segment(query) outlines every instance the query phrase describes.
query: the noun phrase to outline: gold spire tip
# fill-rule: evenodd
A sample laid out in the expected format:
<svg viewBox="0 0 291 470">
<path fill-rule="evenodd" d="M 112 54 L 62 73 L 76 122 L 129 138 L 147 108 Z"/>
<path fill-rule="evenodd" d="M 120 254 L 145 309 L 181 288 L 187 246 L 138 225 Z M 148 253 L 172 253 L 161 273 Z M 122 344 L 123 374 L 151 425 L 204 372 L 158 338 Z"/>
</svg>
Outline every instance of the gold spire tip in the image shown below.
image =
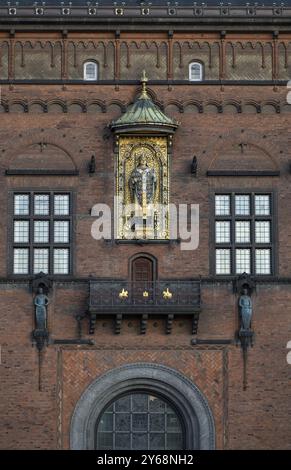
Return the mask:
<svg viewBox="0 0 291 470">
<path fill-rule="evenodd" d="M 148 79 L 146 75 L 146 71 L 144 69 L 141 78 L 142 88 L 142 92 L 140 98 L 148 98 L 147 92 L 146 85 L 148 81 Z"/>
</svg>

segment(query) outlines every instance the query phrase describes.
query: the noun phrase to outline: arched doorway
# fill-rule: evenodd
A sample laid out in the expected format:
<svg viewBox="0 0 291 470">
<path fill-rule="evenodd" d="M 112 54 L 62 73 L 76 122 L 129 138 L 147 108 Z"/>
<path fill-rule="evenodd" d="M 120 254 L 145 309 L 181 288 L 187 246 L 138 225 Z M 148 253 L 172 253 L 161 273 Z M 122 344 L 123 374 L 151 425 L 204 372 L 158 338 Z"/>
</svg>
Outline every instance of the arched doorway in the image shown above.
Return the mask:
<svg viewBox="0 0 291 470">
<path fill-rule="evenodd" d="M 211 411 L 205 397 L 191 381 L 177 371 L 160 364 L 140 363 L 126 365 L 110 371 L 96 379 L 85 391 L 76 405 L 71 422 L 70 443 L 71 449 L 80 450 L 92 450 L 99 448 L 129 450 L 133 448 L 163 450 L 172 446 L 173 438 L 172 434 L 176 434 L 176 448 L 188 450 L 200 449 L 205 450 L 215 448 L 215 438 L 214 423 Z M 119 413 L 123 413 L 117 427 L 113 423 L 113 418 Z M 127 434 L 127 444 L 122 440 L 122 436 L 117 436 L 117 446 L 115 436 L 122 433 Z M 153 419 L 155 405 L 158 418 Z M 107 432 L 107 439 L 101 434 Z M 155 439 L 155 432 L 161 434 Z"/>
<path fill-rule="evenodd" d="M 141 253 L 134 256 L 130 261 L 130 274 L 132 286 L 131 293 L 132 291 L 132 301 L 138 304 L 143 298 L 143 292 L 147 291 L 148 295 L 147 300 L 149 301 L 153 300 L 155 292 L 155 284 L 157 272 L 157 263 L 155 258 L 148 254 Z"/>
<path fill-rule="evenodd" d="M 134 256 L 130 261 L 130 265 L 131 281 L 134 283 L 153 283 L 156 279 L 156 269 L 157 271 L 156 263 L 156 259 L 150 255 L 142 253 Z"/>
</svg>

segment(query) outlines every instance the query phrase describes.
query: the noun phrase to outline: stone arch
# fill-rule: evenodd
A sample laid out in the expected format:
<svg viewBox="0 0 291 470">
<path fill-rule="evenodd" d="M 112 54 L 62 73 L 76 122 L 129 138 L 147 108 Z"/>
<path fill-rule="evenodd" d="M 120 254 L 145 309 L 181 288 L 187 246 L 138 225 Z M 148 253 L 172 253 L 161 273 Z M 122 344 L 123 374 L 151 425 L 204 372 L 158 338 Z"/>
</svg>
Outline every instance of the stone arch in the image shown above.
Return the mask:
<svg viewBox="0 0 291 470">
<path fill-rule="evenodd" d="M 23 158 L 24 154 L 27 154 L 28 160 L 33 159 L 34 156 L 40 156 L 40 160 L 44 160 L 47 155 L 47 157 L 45 166 L 42 166 L 41 161 L 37 162 L 35 160 L 36 169 L 48 169 L 69 170 L 79 170 L 72 155 L 76 152 L 76 148 L 73 147 L 73 144 L 66 143 L 66 144 L 54 136 L 54 130 L 41 130 L 41 134 L 39 131 L 29 133 L 28 135 L 22 135 L 20 134 L 14 145 L 10 146 L 5 158 L 7 167 L 7 169 L 35 169 L 29 165 L 30 162 Z M 5 142 L 2 147 L 6 148 L 7 143 Z M 57 157 L 57 167 L 54 166 L 56 162 Z M 44 143 L 41 150 L 41 143 Z M 53 155 L 48 155 L 49 152 Z"/>
<path fill-rule="evenodd" d="M 269 153 L 264 149 L 248 139 L 243 139 L 240 141 L 236 141 L 216 153 L 208 169 L 209 170 L 271 170 L 278 170 L 278 166 Z"/>
<path fill-rule="evenodd" d="M 47 107 L 48 113 L 57 114 L 63 113 L 67 111 L 67 107 L 65 103 L 63 101 L 57 100 L 52 100 L 47 103 Z"/>
<path fill-rule="evenodd" d="M 206 399 L 197 386 L 186 377 L 176 370 L 160 364 L 146 363 L 132 363 L 112 370 L 95 379 L 84 392 L 77 403 L 71 419 L 70 436 L 70 448 L 74 450 L 93 450 L 95 446 L 95 430 L 97 419 L 109 403 L 123 394 L 141 390 L 151 393 L 155 393 L 172 403 L 179 412 L 185 429 L 185 446 L 187 450 L 199 449 L 204 450 L 210 450 L 215 448 L 215 429 L 213 415 Z"/>
<path fill-rule="evenodd" d="M 25 147 L 14 156 L 9 166 L 9 170 L 18 170 L 22 169 L 29 170 L 53 170 L 57 169 L 62 170 L 76 170 L 72 160 L 67 152 L 66 152 L 57 145 L 45 142 L 38 143 L 34 143 Z"/>
<path fill-rule="evenodd" d="M 250 170 L 264 170 L 277 171 L 280 169 L 277 157 L 279 154 L 280 149 L 271 135 L 263 135 L 263 131 L 258 137 L 258 132 L 252 129 L 244 130 L 239 128 L 229 132 L 227 129 L 222 135 L 216 135 L 209 139 L 208 145 L 201 149 L 201 154 L 196 156 L 200 160 L 201 172 L 212 170 L 230 170 L 234 167 L 229 168 L 223 156 L 228 156 L 233 165 L 236 165 L 236 170 L 244 170 L 240 164 L 239 159 L 229 153 L 232 148 L 242 151 L 240 144 L 247 144 L 253 151 L 258 153 L 259 159 L 256 158 L 251 161 L 251 165 L 246 169 Z M 257 145 L 260 140 L 265 145 Z"/>
<path fill-rule="evenodd" d="M 26 109 L 26 103 L 25 103 L 21 101 L 15 101 L 11 103 L 10 102 L 9 108 L 9 112 L 14 113 L 24 113 Z"/>
</svg>

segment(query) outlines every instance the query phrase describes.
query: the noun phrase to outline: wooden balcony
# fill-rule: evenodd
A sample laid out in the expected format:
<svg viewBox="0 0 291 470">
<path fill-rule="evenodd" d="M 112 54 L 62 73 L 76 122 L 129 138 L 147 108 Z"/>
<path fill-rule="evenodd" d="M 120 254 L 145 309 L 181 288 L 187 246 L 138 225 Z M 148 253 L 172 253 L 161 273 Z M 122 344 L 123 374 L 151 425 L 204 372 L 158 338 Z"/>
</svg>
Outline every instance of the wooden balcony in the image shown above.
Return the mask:
<svg viewBox="0 0 291 470">
<path fill-rule="evenodd" d="M 89 301 L 88 312 L 90 320 L 90 334 L 94 333 L 96 320 L 100 317 L 115 316 L 115 333 L 120 333 L 123 317 L 140 316 L 141 320 L 141 334 L 146 333 L 147 321 L 149 317 L 164 317 L 166 320 L 166 333 L 171 333 L 173 320 L 178 316 L 188 316 L 192 317 L 192 334 L 197 334 L 199 315 L 201 308 L 201 287 L 199 281 L 172 280 L 172 279 L 153 282 L 131 282 L 120 280 L 93 280 L 89 282 Z"/>
</svg>

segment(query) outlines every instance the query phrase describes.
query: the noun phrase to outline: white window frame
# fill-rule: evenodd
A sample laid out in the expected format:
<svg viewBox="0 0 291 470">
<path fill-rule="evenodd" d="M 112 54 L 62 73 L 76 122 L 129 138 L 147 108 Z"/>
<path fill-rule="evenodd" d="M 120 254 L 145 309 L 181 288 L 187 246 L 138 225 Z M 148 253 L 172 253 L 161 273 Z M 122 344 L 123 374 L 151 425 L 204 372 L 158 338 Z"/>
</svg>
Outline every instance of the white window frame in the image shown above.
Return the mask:
<svg viewBox="0 0 291 470">
<path fill-rule="evenodd" d="M 98 64 L 95 62 L 91 60 L 92 61 L 86 61 L 83 65 L 83 79 L 86 81 L 97 81 L 98 77 Z M 94 78 L 93 78 L 87 74 L 87 66 L 89 65 L 93 65 L 94 67 L 95 75 L 94 73 Z"/>
<path fill-rule="evenodd" d="M 202 81 L 203 79 L 203 64 L 197 61 L 194 61 L 189 64 L 189 81 L 194 82 Z M 199 67 L 199 78 L 192 78 L 192 68 L 194 65 Z"/>
</svg>

